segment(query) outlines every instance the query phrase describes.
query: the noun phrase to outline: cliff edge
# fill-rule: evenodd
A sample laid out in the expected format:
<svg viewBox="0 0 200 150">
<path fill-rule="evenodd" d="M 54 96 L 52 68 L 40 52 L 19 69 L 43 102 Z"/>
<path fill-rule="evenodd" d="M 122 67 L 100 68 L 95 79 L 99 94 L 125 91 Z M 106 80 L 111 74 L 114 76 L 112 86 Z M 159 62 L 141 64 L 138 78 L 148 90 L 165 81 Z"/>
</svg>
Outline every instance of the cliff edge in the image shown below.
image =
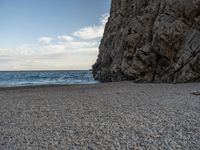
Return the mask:
<svg viewBox="0 0 200 150">
<path fill-rule="evenodd" d="M 167 83 L 176 82 L 187 82 L 200 81 L 200 0 L 112 0 L 110 15 L 108 22 L 107 22 L 103 38 L 100 45 L 100 49 L 97 61 L 93 66 L 93 74 L 96 79 L 105 82 L 113 81 L 130 80 L 137 82 L 163 82 Z"/>
</svg>

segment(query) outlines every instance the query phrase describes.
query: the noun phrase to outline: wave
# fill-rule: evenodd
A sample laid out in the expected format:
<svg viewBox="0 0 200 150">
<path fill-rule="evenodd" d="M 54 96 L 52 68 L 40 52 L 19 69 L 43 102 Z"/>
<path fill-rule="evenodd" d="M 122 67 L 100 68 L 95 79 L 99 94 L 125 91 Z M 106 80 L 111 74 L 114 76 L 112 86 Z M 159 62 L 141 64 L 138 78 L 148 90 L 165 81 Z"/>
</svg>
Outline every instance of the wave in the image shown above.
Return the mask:
<svg viewBox="0 0 200 150">
<path fill-rule="evenodd" d="M 84 71 L 31 71 L 25 72 L 27 71 L 11 72 L 0 72 L 0 85 L 1 87 L 10 86 L 17 86 L 36 85 L 55 84 L 90 84 L 97 83 L 97 81 L 95 81 L 92 75 L 91 71 L 86 70 Z"/>
</svg>

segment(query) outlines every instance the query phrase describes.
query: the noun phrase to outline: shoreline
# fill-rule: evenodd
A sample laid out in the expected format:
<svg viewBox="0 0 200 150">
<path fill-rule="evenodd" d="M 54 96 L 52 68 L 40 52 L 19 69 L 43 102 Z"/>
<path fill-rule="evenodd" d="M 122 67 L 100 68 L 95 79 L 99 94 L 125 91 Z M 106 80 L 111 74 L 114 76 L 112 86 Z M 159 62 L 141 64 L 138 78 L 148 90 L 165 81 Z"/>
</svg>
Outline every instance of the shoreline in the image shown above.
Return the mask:
<svg viewBox="0 0 200 150">
<path fill-rule="evenodd" d="M 9 86 L 1 87 L 0 85 L 0 91 L 3 90 L 10 90 L 23 89 L 27 89 L 42 88 L 49 88 L 60 87 L 64 87 L 79 86 L 85 86 L 90 85 L 103 84 L 101 83 L 93 83 L 89 84 L 48 84 L 34 85 L 24 85 L 20 86 L 22 85 L 18 86 Z"/>
<path fill-rule="evenodd" d="M 114 84 L 127 83 L 131 83 L 137 85 L 152 85 L 150 84 L 155 85 L 183 85 L 196 84 L 200 84 L 200 82 L 196 82 L 180 83 L 137 83 L 133 81 L 119 81 L 115 82 L 102 82 L 92 83 L 86 84 L 88 83 L 84 83 L 78 84 L 80 83 L 74 84 L 48 84 L 32 85 L 26 85 L 10 86 L 0 86 L 0 91 L 5 90 L 10 90 L 23 89 L 27 89 L 25 88 L 29 89 L 42 88 L 48 88 L 65 87 L 82 86 L 82 87 L 86 86 L 95 85 L 99 85 Z"/>
</svg>

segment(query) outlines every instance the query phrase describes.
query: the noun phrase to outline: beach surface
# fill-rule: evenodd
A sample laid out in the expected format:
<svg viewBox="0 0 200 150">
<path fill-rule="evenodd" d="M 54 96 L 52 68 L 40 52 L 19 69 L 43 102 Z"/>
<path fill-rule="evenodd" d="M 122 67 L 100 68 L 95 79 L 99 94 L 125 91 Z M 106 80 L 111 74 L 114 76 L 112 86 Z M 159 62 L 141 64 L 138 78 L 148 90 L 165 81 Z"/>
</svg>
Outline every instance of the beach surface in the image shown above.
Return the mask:
<svg viewBox="0 0 200 150">
<path fill-rule="evenodd" d="M 136 84 L 132 82 L 121 82 L 117 83 L 104 83 L 89 85 L 43 86 L 34 87 L 4 88 L 0 88 L 0 150 L 14 150 L 18 149 L 23 150 L 36 150 L 47 149 L 52 150 L 56 149 L 63 150 L 116 150 L 138 150 L 146 149 L 153 150 L 157 149 L 172 150 L 183 150 L 187 149 L 194 150 L 199 150 L 200 146 L 200 96 L 191 93 L 200 91 L 200 83 L 176 84 Z"/>
</svg>

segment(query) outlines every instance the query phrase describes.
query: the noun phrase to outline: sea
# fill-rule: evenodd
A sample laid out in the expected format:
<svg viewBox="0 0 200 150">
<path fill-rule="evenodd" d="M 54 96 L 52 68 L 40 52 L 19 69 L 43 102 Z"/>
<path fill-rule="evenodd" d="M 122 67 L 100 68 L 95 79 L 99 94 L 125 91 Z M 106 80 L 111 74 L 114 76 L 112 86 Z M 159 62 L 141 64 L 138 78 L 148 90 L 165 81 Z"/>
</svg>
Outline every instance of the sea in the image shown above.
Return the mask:
<svg viewBox="0 0 200 150">
<path fill-rule="evenodd" d="M 10 87 L 27 86 L 46 85 L 56 85 L 75 84 L 94 84 L 99 82 L 97 81 L 95 81 L 93 77 L 92 72 L 88 70 L 79 70 L 73 71 L 70 70 L 66 71 L 1 71 L 0 74 L 0 87 Z"/>
</svg>

